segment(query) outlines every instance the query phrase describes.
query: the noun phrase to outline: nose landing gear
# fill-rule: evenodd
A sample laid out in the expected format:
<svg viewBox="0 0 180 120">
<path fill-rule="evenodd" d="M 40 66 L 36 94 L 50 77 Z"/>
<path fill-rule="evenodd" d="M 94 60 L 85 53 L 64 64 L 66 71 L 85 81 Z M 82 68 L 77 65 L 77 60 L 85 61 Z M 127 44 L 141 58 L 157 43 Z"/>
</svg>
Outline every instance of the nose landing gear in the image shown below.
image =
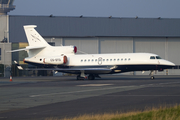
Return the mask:
<svg viewBox="0 0 180 120">
<path fill-rule="evenodd" d="M 151 80 L 155 79 L 154 76 L 151 76 L 150 78 Z"/>
<path fill-rule="evenodd" d="M 152 69 L 149 75 L 151 76 L 150 79 L 152 80 L 156 78 L 153 76 L 154 74 L 154 69 L 153 71 Z"/>
</svg>

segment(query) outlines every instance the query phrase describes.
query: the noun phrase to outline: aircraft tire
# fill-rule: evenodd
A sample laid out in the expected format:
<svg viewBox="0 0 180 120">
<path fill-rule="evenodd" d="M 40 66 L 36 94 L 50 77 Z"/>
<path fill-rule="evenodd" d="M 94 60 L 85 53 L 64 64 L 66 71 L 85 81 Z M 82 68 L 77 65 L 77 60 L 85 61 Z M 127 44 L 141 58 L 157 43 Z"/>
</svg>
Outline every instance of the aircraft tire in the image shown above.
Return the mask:
<svg viewBox="0 0 180 120">
<path fill-rule="evenodd" d="M 77 80 L 84 80 L 85 78 L 80 76 L 79 74 L 77 77 Z"/>
<path fill-rule="evenodd" d="M 94 75 L 89 75 L 88 78 L 88 80 L 94 80 L 95 79 Z"/>
<path fill-rule="evenodd" d="M 153 77 L 152 75 L 150 79 L 152 80 L 155 79 L 154 75 Z"/>
</svg>

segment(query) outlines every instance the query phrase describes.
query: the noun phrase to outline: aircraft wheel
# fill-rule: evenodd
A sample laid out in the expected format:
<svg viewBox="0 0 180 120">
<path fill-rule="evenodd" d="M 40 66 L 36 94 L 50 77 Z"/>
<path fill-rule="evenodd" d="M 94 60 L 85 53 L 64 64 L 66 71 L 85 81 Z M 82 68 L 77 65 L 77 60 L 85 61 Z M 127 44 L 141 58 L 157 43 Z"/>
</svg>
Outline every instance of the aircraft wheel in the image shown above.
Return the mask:
<svg viewBox="0 0 180 120">
<path fill-rule="evenodd" d="M 78 81 L 80 76 L 78 74 L 77 79 Z"/>
<path fill-rule="evenodd" d="M 88 78 L 88 80 L 94 80 L 95 79 L 94 75 L 89 75 Z"/>
<path fill-rule="evenodd" d="M 151 80 L 155 79 L 155 77 L 153 76 L 151 76 Z"/>
<path fill-rule="evenodd" d="M 80 76 L 79 74 L 77 77 L 77 80 L 84 80 L 85 78 Z"/>
</svg>

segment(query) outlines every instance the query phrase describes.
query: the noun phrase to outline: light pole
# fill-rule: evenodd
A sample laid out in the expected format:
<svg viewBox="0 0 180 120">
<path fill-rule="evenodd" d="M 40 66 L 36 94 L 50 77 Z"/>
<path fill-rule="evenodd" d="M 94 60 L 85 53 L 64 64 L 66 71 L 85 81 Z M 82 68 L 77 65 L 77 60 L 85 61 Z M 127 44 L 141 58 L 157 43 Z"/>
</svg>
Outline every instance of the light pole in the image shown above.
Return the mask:
<svg viewBox="0 0 180 120">
<path fill-rule="evenodd" d="M 3 58 L 4 64 L 4 77 L 6 77 L 6 75 L 5 71 L 6 73 L 5 68 L 6 68 L 5 65 L 5 43 L 3 43 L 3 51 L 4 55 L 3 56 L 4 60 Z"/>
</svg>

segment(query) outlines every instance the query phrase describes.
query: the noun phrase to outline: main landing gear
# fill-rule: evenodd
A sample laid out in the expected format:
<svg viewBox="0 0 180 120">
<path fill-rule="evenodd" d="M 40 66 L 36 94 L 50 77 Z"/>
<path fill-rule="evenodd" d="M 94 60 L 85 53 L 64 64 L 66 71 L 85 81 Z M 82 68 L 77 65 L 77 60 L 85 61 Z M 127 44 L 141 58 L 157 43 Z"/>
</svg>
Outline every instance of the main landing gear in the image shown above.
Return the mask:
<svg viewBox="0 0 180 120">
<path fill-rule="evenodd" d="M 80 75 L 77 76 L 77 80 L 84 80 L 86 77 L 84 71 L 85 70 L 82 70 Z"/>
<path fill-rule="evenodd" d="M 95 78 L 96 77 L 92 74 L 91 73 L 88 77 L 88 80 L 94 80 Z"/>
<path fill-rule="evenodd" d="M 85 78 L 86 77 L 81 77 L 79 74 L 77 77 L 77 80 L 84 80 Z"/>
<path fill-rule="evenodd" d="M 153 71 L 152 69 L 149 75 L 151 76 L 150 79 L 152 80 L 156 78 L 153 76 L 154 74 L 154 69 Z"/>
<path fill-rule="evenodd" d="M 94 80 L 95 78 L 95 76 L 91 75 L 90 74 L 87 78 L 86 76 L 82 77 L 79 75 L 77 76 L 77 80 L 83 80 L 88 78 L 88 80 Z"/>
<path fill-rule="evenodd" d="M 84 74 L 84 77 L 83 74 L 81 74 L 77 76 L 77 80 L 83 80 L 88 78 L 88 80 L 94 80 L 96 78 L 102 78 L 97 74 L 89 74 L 87 78 Z"/>
<path fill-rule="evenodd" d="M 95 78 L 96 77 L 92 74 L 91 73 L 88 77 L 79 75 L 77 76 L 77 80 L 83 80 L 88 78 L 88 80 L 94 80 Z"/>
</svg>

